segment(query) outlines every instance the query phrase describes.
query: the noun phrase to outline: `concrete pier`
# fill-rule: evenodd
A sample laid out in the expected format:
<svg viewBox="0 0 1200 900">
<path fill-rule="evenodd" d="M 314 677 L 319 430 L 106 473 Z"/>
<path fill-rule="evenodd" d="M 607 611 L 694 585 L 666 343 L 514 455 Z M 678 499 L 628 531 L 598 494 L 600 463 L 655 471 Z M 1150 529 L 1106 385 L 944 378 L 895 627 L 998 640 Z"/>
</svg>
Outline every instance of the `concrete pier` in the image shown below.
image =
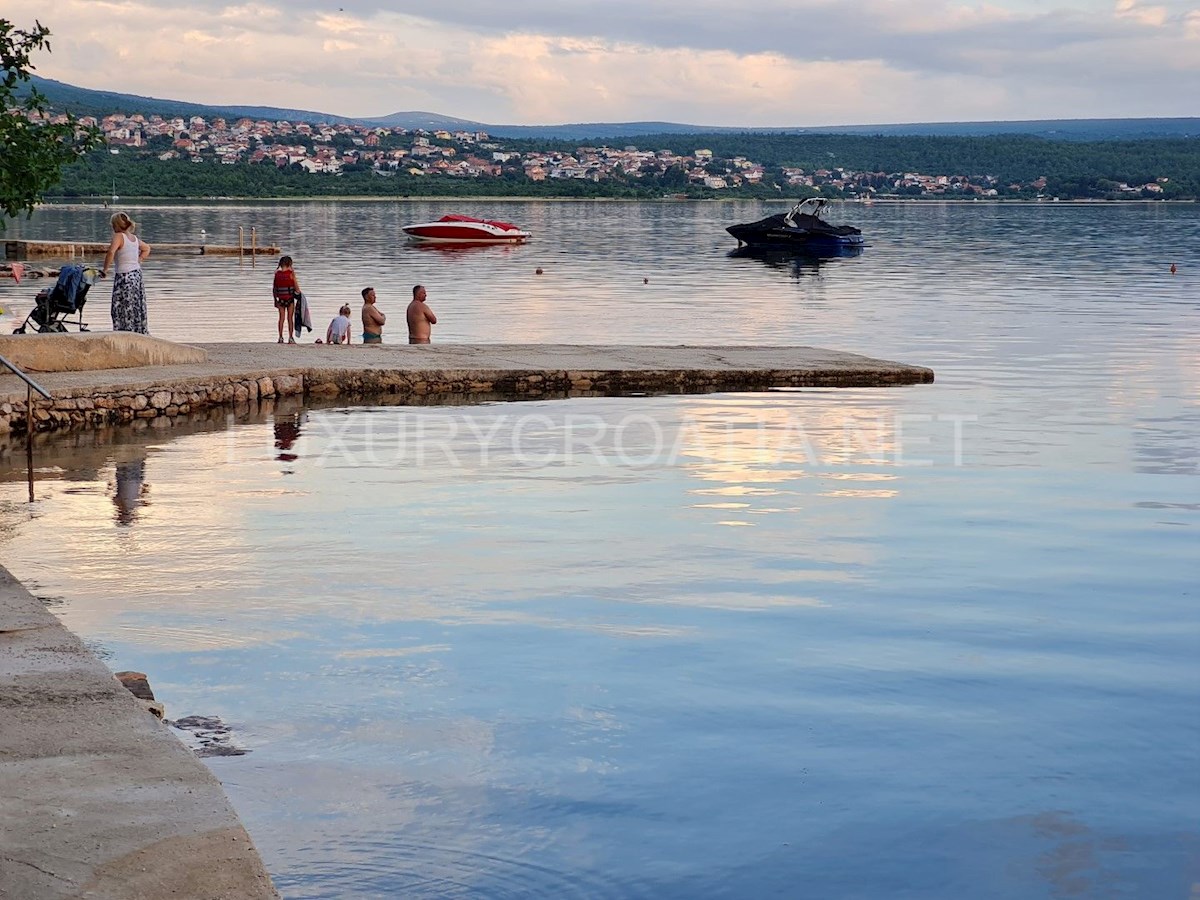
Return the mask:
<svg viewBox="0 0 1200 900">
<path fill-rule="evenodd" d="M 29 373 L 54 396 L 53 402 L 34 398 L 35 429 L 84 428 L 140 419 L 186 415 L 197 410 L 283 396 L 341 398 L 351 402 L 378 396 L 428 398 L 438 394 L 504 396 L 519 398 L 628 393 L 687 393 L 764 390 L 774 387 L 885 387 L 933 382 L 934 373 L 928 368 L 813 347 L 735 347 L 527 345 L 424 345 L 343 346 L 228 343 L 187 345 L 203 352 L 205 361 L 121 368 L 111 367 L 86 371 L 54 371 L 44 362 Z M 36 341 L 57 341 L 65 368 L 82 353 L 77 342 L 113 341 L 118 335 L 91 334 L 0 336 L 0 353 L 21 366 L 21 353 L 44 360 L 51 354 L 34 354 Z M 26 388 L 15 375 L 0 375 L 0 433 L 25 430 Z M 164 354 L 183 346 L 160 342 Z"/>
<path fill-rule="evenodd" d="M 254 846 L 212 773 L 120 684 L 109 670 L 35 598 L 0 566 L 0 811 L 0 897 L 24 900 L 88 897 L 97 900 L 253 900 L 278 897 Z"/>
<path fill-rule="evenodd" d="M 13 239 L 4 241 L 4 257 L 13 261 L 33 257 L 52 257 L 60 259 L 73 259 L 77 257 L 104 256 L 109 242 L 63 241 Z M 279 255 L 282 249 L 274 245 L 257 246 L 240 246 L 206 244 L 166 243 L 152 242 L 153 252 L 157 255 L 217 255 L 230 256 L 253 255 Z"/>
</svg>

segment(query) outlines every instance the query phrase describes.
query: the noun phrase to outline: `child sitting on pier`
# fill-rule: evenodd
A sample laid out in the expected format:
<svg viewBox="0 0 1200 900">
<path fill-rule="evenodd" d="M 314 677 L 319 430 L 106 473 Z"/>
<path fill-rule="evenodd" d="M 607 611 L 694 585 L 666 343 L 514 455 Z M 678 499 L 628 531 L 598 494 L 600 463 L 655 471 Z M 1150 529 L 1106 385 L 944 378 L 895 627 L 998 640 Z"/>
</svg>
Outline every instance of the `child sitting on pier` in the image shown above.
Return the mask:
<svg viewBox="0 0 1200 900">
<path fill-rule="evenodd" d="M 327 330 L 326 339 L 326 344 L 349 344 L 351 321 L 349 317 L 351 313 L 351 306 L 347 304 L 340 308 L 338 316 L 332 320 Z"/>
</svg>

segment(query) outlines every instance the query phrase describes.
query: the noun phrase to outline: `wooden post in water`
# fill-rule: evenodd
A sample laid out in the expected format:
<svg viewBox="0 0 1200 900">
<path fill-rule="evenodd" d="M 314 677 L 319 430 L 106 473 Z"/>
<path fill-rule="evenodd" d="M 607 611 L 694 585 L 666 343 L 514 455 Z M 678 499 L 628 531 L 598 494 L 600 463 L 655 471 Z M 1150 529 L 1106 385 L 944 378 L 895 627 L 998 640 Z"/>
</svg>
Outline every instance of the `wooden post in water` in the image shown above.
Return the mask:
<svg viewBox="0 0 1200 900">
<path fill-rule="evenodd" d="M 257 249 L 256 226 L 251 226 L 251 246 L 252 266 L 256 261 L 257 253 Z"/>
<path fill-rule="evenodd" d="M 239 258 L 244 257 L 244 226 L 239 226 Z"/>
</svg>

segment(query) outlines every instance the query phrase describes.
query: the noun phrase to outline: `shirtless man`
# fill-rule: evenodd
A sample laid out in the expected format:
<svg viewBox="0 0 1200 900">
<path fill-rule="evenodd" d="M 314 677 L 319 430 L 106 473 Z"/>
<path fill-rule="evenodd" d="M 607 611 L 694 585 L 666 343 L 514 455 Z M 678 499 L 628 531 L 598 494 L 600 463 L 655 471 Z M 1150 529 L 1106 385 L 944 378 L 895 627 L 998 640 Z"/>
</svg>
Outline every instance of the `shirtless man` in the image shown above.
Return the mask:
<svg viewBox="0 0 1200 900">
<path fill-rule="evenodd" d="M 437 317 L 426 302 L 426 288 L 421 285 L 416 285 L 413 289 L 413 299 L 408 306 L 406 315 L 409 332 L 409 344 L 431 344 L 431 326 L 437 323 Z"/>
<path fill-rule="evenodd" d="M 361 290 L 364 303 L 362 308 L 363 344 L 382 344 L 382 329 L 386 321 L 386 315 L 376 307 L 376 293 L 374 287 L 368 287 Z"/>
</svg>

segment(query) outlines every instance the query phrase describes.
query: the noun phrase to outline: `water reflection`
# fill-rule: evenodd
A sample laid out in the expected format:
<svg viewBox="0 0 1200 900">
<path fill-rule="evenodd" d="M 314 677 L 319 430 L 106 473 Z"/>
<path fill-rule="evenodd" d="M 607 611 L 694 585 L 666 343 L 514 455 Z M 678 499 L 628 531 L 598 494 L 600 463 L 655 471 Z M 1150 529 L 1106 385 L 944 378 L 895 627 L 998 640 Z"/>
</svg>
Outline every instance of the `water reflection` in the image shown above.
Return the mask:
<svg viewBox="0 0 1200 900">
<path fill-rule="evenodd" d="M 507 244 L 498 244 L 491 242 L 468 242 L 451 244 L 432 242 L 411 242 L 406 249 L 453 257 L 460 256 L 482 254 L 489 252 L 493 255 L 499 256 L 513 253 L 519 245 Z"/>
<path fill-rule="evenodd" d="M 274 440 L 274 447 L 280 451 L 276 456 L 277 460 L 285 462 L 293 462 L 298 459 L 298 454 L 293 452 L 294 446 L 301 435 L 301 428 L 304 417 L 304 412 L 295 412 L 282 417 L 277 416 L 273 424 Z M 284 474 L 294 474 L 294 469 L 286 468 Z"/>
<path fill-rule="evenodd" d="M 789 272 L 794 278 L 813 277 L 820 275 L 822 267 L 834 264 L 839 260 L 862 256 L 864 248 L 860 246 L 827 246 L 797 249 L 756 247 L 740 247 L 729 252 L 728 257 L 735 259 L 755 259 L 769 268 Z"/>
<path fill-rule="evenodd" d="M 146 482 L 146 453 L 144 447 L 134 445 L 118 448 L 114 456 L 115 472 L 115 488 L 112 500 L 116 509 L 114 517 L 118 527 L 129 527 L 138 519 L 141 507 L 149 505 L 147 497 L 149 486 Z"/>
<path fill-rule="evenodd" d="M 1054 455 L 1020 473 L 994 466 L 1007 449 L 978 447 L 979 464 L 954 468 L 944 447 L 927 448 L 938 467 L 906 467 L 897 413 L 954 409 L 953 390 L 870 391 L 865 389 L 474 406 L 337 408 L 280 400 L 198 430 L 191 423 L 64 438 L 65 452 L 43 458 L 61 473 L 43 482 L 39 521 L 1 536 L 15 571 L 70 599 L 61 613 L 73 629 L 113 650 L 115 667 L 151 659 L 173 710 L 219 716 L 254 756 L 212 761 L 287 896 L 514 896 L 646 896 L 664 898 L 785 895 L 802 872 L 820 896 L 846 896 L 861 883 L 883 897 L 896 882 L 937 900 L 968 896 L 975 870 L 1022 873 L 1023 882 L 988 896 L 1032 898 L 1072 856 L 1038 857 L 1054 839 L 1002 824 L 1049 810 L 1137 847 L 1137 859 L 1104 841 L 1086 848 L 1099 868 L 1152 897 L 1181 872 L 1185 810 L 1156 798 L 1184 796 L 1195 696 L 1191 549 L 1184 531 L 1163 553 L 1156 509 L 1130 509 L 1129 500 L 1189 503 L 1191 483 L 1126 482 L 1132 463 L 1056 468 Z M 154 477 L 157 508 L 131 532 L 113 534 L 110 465 L 133 502 L 137 477 Z M 405 537 L 360 567 L 355 535 L 396 533 Z M 1073 438 L 1072 451 L 1111 435 L 1114 426 L 1099 418 Z M 1041 428 L 1026 416 L 1003 441 L 1023 447 Z M 47 548 L 44 535 L 71 531 L 73 545 Z M 1152 555 L 1158 591 L 1138 592 Z M 0 503 L 18 494 L 17 472 L 0 486 Z M 317 522 L 322 550 L 299 554 Z M 894 823 L 925 823 L 896 837 Z M 296 469 L 281 491 L 279 468 Z"/>
</svg>

